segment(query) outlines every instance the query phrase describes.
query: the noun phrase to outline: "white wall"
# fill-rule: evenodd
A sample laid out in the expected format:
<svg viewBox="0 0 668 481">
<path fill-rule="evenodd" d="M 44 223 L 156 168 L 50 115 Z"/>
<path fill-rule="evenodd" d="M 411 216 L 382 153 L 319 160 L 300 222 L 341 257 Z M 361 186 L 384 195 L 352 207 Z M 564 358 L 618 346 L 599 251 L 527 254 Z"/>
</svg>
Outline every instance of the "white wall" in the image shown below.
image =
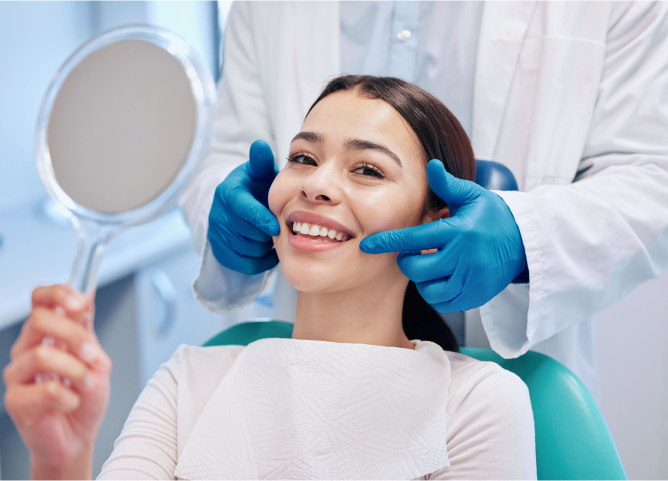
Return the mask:
<svg viewBox="0 0 668 481">
<path fill-rule="evenodd" d="M 630 479 L 668 479 L 668 272 L 661 278 L 644 284 L 625 300 L 596 317 L 596 347 L 600 375 L 601 397 L 600 407 L 608 425 Z"/>
</svg>

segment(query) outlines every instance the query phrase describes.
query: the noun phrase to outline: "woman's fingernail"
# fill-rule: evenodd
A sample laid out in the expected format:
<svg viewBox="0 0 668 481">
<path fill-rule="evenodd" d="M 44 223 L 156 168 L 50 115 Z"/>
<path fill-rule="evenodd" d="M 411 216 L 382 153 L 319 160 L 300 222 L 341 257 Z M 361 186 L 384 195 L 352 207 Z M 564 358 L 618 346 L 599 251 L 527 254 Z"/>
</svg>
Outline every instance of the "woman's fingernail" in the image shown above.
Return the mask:
<svg viewBox="0 0 668 481">
<path fill-rule="evenodd" d="M 91 311 L 88 311 L 84 313 L 83 318 L 84 323 L 83 326 L 84 327 L 88 329 L 92 326 L 93 319 L 93 315 Z"/>
<path fill-rule="evenodd" d="M 81 347 L 80 352 L 81 357 L 88 363 L 93 363 L 98 357 L 99 353 L 95 346 L 88 342 L 84 342 Z"/>
<path fill-rule="evenodd" d="M 72 295 L 67 297 L 65 302 L 66 306 L 69 310 L 78 310 L 84 307 L 86 302 L 86 298 L 82 296 L 76 295 Z"/>
</svg>

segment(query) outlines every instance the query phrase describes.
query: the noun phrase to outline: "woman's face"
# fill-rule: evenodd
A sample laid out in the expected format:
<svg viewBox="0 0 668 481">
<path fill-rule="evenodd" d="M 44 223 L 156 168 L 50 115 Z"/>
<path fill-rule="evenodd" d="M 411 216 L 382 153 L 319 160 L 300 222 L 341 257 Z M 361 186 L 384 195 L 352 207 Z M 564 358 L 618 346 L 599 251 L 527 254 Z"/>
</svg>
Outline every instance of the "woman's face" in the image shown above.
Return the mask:
<svg viewBox="0 0 668 481">
<path fill-rule="evenodd" d="M 385 101 L 363 98 L 350 90 L 328 95 L 316 105 L 291 143 L 289 161 L 275 179 L 269 192 L 269 207 L 281 224 L 281 233 L 273 239 L 286 278 L 299 291 L 317 293 L 341 291 L 365 286 L 407 281 L 397 266 L 395 253 L 373 255 L 362 252 L 358 245 L 364 237 L 383 231 L 413 226 L 428 220 L 421 217 L 428 186 L 424 155 L 416 135 L 400 115 Z"/>
</svg>

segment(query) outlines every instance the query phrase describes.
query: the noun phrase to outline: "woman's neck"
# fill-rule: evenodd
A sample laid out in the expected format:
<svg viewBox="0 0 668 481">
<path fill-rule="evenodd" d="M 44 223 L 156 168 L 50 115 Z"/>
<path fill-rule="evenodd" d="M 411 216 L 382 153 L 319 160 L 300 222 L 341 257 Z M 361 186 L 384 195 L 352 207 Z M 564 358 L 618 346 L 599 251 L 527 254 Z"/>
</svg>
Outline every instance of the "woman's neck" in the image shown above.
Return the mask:
<svg viewBox="0 0 668 481">
<path fill-rule="evenodd" d="M 402 325 L 402 313 L 404 296 L 406 287 L 405 283 L 394 282 L 389 285 L 319 294 L 299 292 L 296 317 L 292 338 L 347 343 L 354 343 L 414 349 L 414 345 L 405 336 Z"/>
</svg>

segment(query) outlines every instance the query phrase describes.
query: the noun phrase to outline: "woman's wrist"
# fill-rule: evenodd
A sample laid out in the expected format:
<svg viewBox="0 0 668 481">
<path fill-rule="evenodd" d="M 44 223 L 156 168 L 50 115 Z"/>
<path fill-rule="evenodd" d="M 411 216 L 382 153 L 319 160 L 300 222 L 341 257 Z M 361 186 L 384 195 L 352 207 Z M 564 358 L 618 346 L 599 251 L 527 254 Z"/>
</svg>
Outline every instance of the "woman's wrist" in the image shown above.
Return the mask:
<svg viewBox="0 0 668 481">
<path fill-rule="evenodd" d="M 55 461 L 52 459 L 43 459 L 37 456 L 31 456 L 31 479 L 92 479 L 92 468 L 94 445 L 94 441 L 85 445 L 79 454 L 73 456 L 69 462 Z"/>
</svg>

